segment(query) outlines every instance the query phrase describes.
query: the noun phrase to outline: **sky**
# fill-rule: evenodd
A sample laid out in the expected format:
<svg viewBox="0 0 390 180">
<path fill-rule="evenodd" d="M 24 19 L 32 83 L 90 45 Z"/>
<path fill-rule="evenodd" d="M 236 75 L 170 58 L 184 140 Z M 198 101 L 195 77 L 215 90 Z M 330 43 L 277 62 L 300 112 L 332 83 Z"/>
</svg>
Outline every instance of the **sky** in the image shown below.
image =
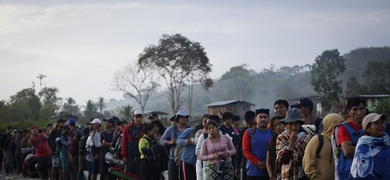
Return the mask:
<svg viewBox="0 0 390 180">
<path fill-rule="evenodd" d="M 28 0 L 12 1 L 0 0 L 0 100 L 7 100 L 21 90 L 32 87 L 34 83 L 38 92 L 40 87 L 57 87 L 59 91 L 58 96 L 65 99 L 71 97 L 79 104 L 85 105 L 88 100 L 98 101 L 98 97 L 123 99 L 122 93 L 114 91 L 112 84 L 114 74 L 125 65 L 136 60 L 145 47 L 151 44 L 156 45 L 163 34 L 172 35 L 178 33 L 193 41 L 199 42 L 205 49 L 212 65 L 211 77 L 215 79 L 220 77 L 232 67 L 247 64 L 248 68 L 259 72 L 265 68 L 311 64 L 325 50 L 338 49 L 341 55 L 361 47 L 381 47 L 390 45 L 390 1 L 386 0 L 302 1 L 267 1 L 249 0 L 245 1 L 221 0 L 211 1 L 207 0 L 187 1 L 170 0 L 162 1 L 149 1 L 57 0 Z M 42 85 L 37 77 L 40 73 L 47 76 L 42 79 Z"/>
</svg>

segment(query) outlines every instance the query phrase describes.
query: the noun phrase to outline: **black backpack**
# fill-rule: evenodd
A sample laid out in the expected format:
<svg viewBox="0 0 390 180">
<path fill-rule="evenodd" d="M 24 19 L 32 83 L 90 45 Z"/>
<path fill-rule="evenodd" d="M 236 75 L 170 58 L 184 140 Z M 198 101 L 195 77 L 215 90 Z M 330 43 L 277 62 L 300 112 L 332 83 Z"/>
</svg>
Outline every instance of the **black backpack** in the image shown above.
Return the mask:
<svg viewBox="0 0 390 180">
<path fill-rule="evenodd" d="M 162 171 L 164 171 L 168 169 L 167 163 L 169 159 L 165 150 L 164 146 L 158 143 L 157 142 L 156 140 L 145 137 L 141 137 L 144 138 L 149 141 L 150 148 L 142 148 L 142 150 L 146 156 L 147 158 L 148 163 L 153 167 Z"/>
</svg>

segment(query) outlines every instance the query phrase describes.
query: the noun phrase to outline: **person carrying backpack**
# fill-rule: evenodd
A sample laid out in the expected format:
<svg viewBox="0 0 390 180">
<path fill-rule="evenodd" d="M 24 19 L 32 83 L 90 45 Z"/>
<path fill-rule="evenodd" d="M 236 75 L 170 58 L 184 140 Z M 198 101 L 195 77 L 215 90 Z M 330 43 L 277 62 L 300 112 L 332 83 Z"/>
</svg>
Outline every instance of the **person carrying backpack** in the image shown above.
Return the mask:
<svg viewBox="0 0 390 180">
<path fill-rule="evenodd" d="M 336 146 L 333 146 L 333 150 L 334 154 L 336 171 L 335 172 L 336 179 L 342 180 L 347 179 L 350 174 L 350 170 L 352 162 L 353 157 L 355 152 L 355 147 L 359 139 L 362 135 L 363 131 L 362 126 L 362 121 L 366 114 L 366 105 L 363 99 L 359 97 L 352 97 L 347 101 L 346 110 L 346 121 L 335 127 L 333 136 L 332 141 L 334 140 Z"/>
<path fill-rule="evenodd" d="M 320 134 L 316 135 L 311 139 L 306 147 L 302 163 L 304 170 L 306 174 L 310 179 L 317 180 L 328 180 L 334 178 L 334 168 L 335 170 L 331 141 L 331 137 L 334 127 L 342 122 L 345 119 L 340 115 L 335 113 L 331 113 L 326 116 L 323 120 L 324 127 L 324 131 Z"/>
<path fill-rule="evenodd" d="M 151 123 L 150 124 L 146 124 L 144 130 L 143 129 L 144 134 L 142 138 L 140 139 L 138 147 L 139 147 L 140 157 L 140 176 L 141 180 L 157 180 L 161 178 L 162 172 L 162 167 L 158 167 L 163 163 L 166 164 L 166 160 L 160 159 L 158 158 L 159 154 L 165 154 L 165 152 L 159 153 L 161 152 L 155 152 L 156 149 L 155 146 L 160 146 L 160 150 L 163 151 L 164 149 L 162 145 L 160 144 L 156 138 L 157 132 L 158 134 L 159 129 L 158 125 Z"/>
<path fill-rule="evenodd" d="M 187 130 L 187 123 L 189 116 L 186 111 L 180 110 L 176 113 L 175 118 L 174 118 L 177 124 L 172 126 L 168 127 L 164 133 L 161 138 L 161 143 L 167 146 L 169 146 L 169 151 L 168 172 L 168 179 L 171 180 L 175 180 L 179 179 L 179 168 L 174 159 L 174 154 L 177 144 L 176 142 L 178 137 L 183 133 L 186 128 Z"/>
</svg>

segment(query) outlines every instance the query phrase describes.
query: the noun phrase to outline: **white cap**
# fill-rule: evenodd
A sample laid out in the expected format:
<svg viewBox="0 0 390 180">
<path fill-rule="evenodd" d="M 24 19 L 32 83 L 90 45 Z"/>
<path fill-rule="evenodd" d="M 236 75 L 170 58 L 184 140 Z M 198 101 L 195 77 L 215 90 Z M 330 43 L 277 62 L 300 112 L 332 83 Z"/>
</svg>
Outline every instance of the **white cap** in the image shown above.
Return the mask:
<svg viewBox="0 0 390 180">
<path fill-rule="evenodd" d="M 387 120 L 387 116 L 384 114 L 371 113 L 367 115 L 366 115 L 363 120 L 362 123 L 363 130 L 368 130 L 366 129 L 368 124 L 371 123 L 378 121 L 379 119 L 383 119 L 381 120 L 385 121 Z"/>
<path fill-rule="evenodd" d="M 100 124 L 101 124 L 101 120 L 97 118 L 93 119 L 89 124 L 97 124 L 95 123 Z"/>
<path fill-rule="evenodd" d="M 134 115 L 142 115 L 142 111 L 140 110 L 135 110 L 133 114 Z"/>
</svg>

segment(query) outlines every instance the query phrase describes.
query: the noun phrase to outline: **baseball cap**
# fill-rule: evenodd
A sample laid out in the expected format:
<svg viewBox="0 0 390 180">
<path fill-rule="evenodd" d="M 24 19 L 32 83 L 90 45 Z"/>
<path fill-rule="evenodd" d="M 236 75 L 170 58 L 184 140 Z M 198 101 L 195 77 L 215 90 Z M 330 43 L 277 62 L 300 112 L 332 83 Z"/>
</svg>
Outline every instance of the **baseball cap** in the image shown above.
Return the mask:
<svg viewBox="0 0 390 180">
<path fill-rule="evenodd" d="M 368 124 L 374 122 L 378 121 L 380 119 L 385 120 L 383 121 L 387 120 L 387 115 L 383 114 L 371 113 L 366 116 L 364 118 L 362 122 L 363 131 L 364 130 L 366 130 Z"/>
<path fill-rule="evenodd" d="M 291 108 L 295 108 L 300 109 L 302 107 L 309 107 L 309 109 L 313 109 L 313 101 L 310 99 L 306 97 L 304 97 L 300 98 L 294 105 L 291 105 Z"/>
<path fill-rule="evenodd" d="M 76 120 L 72 118 L 71 118 L 68 123 L 69 126 L 75 126 L 76 124 Z"/>
<path fill-rule="evenodd" d="M 113 125 L 116 124 L 115 120 L 113 118 L 109 117 L 110 118 L 104 119 L 102 120 L 110 123 Z"/>
<path fill-rule="evenodd" d="M 90 123 L 91 124 L 97 124 L 95 123 L 100 124 L 101 124 L 101 120 L 97 118 L 93 119 Z"/>
<path fill-rule="evenodd" d="M 140 110 L 135 110 L 133 114 L 134 115 L 142 115 L 142 111 Z"/>
<path fill-rule="evenodd" d="M 156 113 L 152 113 L 150 114 L 148 119 L 157 118 L 158 118 L 158 114 Z"/>
</svg>

